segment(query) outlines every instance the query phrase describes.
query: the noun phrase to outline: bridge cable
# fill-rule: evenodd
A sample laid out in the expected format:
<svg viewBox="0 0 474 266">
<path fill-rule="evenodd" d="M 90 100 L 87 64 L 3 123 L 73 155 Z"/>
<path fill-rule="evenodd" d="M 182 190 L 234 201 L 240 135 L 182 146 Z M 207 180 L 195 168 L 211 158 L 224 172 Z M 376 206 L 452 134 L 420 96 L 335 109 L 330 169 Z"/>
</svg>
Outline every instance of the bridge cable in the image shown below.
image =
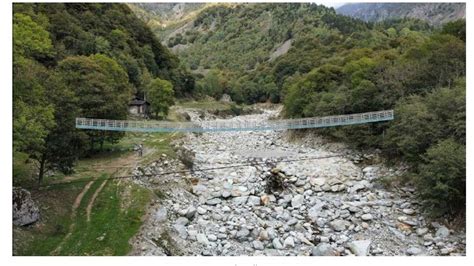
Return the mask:
<svg viewBox="0 0 474 266">
<path fill-rule="evenodd" d="M 237 164 L 223 166 L 217 167 L 206 168 L 190 169 L 181 170 L 149 174 L 131 175 L 119 176 L 112 176 L 104 178 L 97 178 L 93 180 L 99 181 L 117 179 L 138 178 L 143 177 L 158 176 L 188 173 L 203 172 L 223 169 L 236 168 L 248 166 L 254 166 L 268 164 L 268 161 L 263 161 L 261 162 L 257 162 Z M 317 160 L 338 157 L 342 156 L 342 154 L 337 154 L 333 155 L 314 157 L 310 157 L 295 159 L 280 160 L 274 163 L 291 162 L 303 161 L 310 160 Z M 38 188 L 55 186 L 72 184 L 77 183 L 81 183 L 88 182 L 92 179 L 82 179 L 73 181 L 53 183 L 45 185 L 33 186 L 28 188 Z"/>
</svg>

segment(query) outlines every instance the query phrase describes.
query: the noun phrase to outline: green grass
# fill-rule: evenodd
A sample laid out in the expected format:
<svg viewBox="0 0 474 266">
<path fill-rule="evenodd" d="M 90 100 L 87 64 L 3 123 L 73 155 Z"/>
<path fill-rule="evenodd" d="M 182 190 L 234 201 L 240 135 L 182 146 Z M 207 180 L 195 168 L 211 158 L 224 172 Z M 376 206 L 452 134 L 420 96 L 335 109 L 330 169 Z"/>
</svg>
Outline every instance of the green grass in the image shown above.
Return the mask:
<svg viewBox="0 0 474 266">
<path fill-rule="evenodd" d="M 75 183 L 67 185 L 57 186 L 50 190 L 32 191 L 32 195 L 36 198 L 40 206 L 41 220 L 36 224 L 32 226 L 20 229 L 14 227 L 13 236 L 14 251 L 13 254 L 26 256 L 35 255 L 48 255 L 59 244 L 66 234 L 71 221 L 70 217 L 72 205 L 76 196 L 81 190 L 84 184 L 80 183 Z"/>
<path fill-rule="evenodd" d="M 182 136 L 178 134 L 162 133 L 147 134 L 137 133 L 127 133 L 125 137 L 113 146 L 104 146 L 105 151 L 83 159 L 79 160 L 75 168 L 75 173 L 68 176 L 59 173 L 44 179 L 44 184 L 49 186 L 40 189 L 36 188 L 31 190 L 32 196 L 40 206 L 41 220 L 30 227 L 14 227 L 13 234 L 13 254 L 26 256 L 35 255 L 49 255 L 61 243 L 62 247 L 58 255 L 126 255 L 130 250 L 129 239 L 139 231 L 146 207 L 152 197 L 157 197 L 154 192 L 127 181 L 109 180 L 107 184 L 96 199 L 91 212 L 91 221 L 87 223 L 86 210 L 87 206 L 95 191 L 102 183 L 102 179 L 114 173 L 117 167 L 124 167 L 123 161 L 139 159 L 139 163 L 143 165 L 155 160 L 158 155 L 165 154 L 169 156 L 176 156 L 170 145 L 171 141 Z M 34 177 L 24 178 L 29 172 L 24 156 L 18 153 L 14 162 L 14 169 L 19 169 L 16 176 L 22 176 L 21 183 L 24 187 L 36 183 Z M 71 210 L 75 199 L 87 183 L 94 178 L 99 178 L 84 196 L 77 211 L 76 218 L 71 218 Z M 130 157 L 133 153 L 133 145 L 141 142 L 149 152 L 143 157 Z M 76 223 L 70 237 L 62 243 L 72 223 Z M 52 185 L 50 183 L 72 181 L 68 184 Z"/>
<path fill-rule="evenodd" d="M 28 179 L 30 179 L 34 172 L 34 168 L 32 164 L 30 162 L 29 164 L 28 156 L 27 154 L 19 152 L 14 152 L 13 155 L 13 177 L 14 185 L 18 185 L 32 181 Z"/>
<path fill-rule="evenodd" d="M 177 105 L 178 106 L 185 108 L 194 108 L 209 111 L 215 111 L 230 110 L 232 106 L 236 106 L 235 105 L 234 103 L 230 103 L 212 100 L 208 99 L 203 99 L 205 100 L 194 101 L 190 101 L 178 102 Z"/>
<path fill-rule="evenodd" d="M 136 234 L 141 224 L 141 218 L 145 212 L 145 208 L 151 197 L 151 192 L 136 185 L 132 185 L 130 197 L 126 199 L 122 198 L 123 192 L 129 184 L 117 184 L 117 182 L 110 182 L 104 188 L 97 198 L 91 214 L 91 221 L 87 222 L 85 210 L 89 200 L 84 202 L 79 209 L 75 228 L 70 238 L 64 243 L 60 255 L 125 255 L 129 252 L 131 247 L 128 241 L 132 236 Z M 127 208 L 122 209 L 122 204 L 128 204 Z M 94 188 L 87 194 L 93 194 Z M 130 202 L 122 203 L 123 199 Z"/>
<path fill-rule="evenodd" d="M 55 206 L 46 215 L 48 220 L 42 228 L 30 228 L 32 241 L 22 250 L 18 250 L 18 255 L 50 255 L 60 243 L 62 247 L 57 255 L 125 255 L 129 252 L 131 247 L 128 242 L 131 237 L 137 233 L 141 224 L 141 218 L 144 214 L 153 192 L 134 184 L 113 181 L 109 181 L 95 200 L 91 213 L 91 221 L 87 223 L 86 209 L 94 193 L 99 187 L 103 181 L 93 183 L 77 210 L 76 218 L 72 221 L 69 210 L 75 197 L 70 197 L 66 200 L 54 202 Z M 82 187 L 75 185 L 64 185 L 61 189 L 56 188 L 53 193 L 57 195 L 72 194 L 77 195 Z M 71 235 L 66 241 L 61 243 L 69 231 L 69 227 L 74 221 L 75 225 Z M 52 210 L 63 209 L 61 213 L 53 213 Z M 127 194 L 125 190 L 129 190 Z"/>
<path fill-rule="evenodd" d="M 177 158 L 176 150 L 171 146 L 171 142 L 183 136 L 183 133 L 127 133 L 126 138 L 122 139 L 117 145 L 124 147 L 129 147 L 131 151 L 135 144 L 143 144 L 145 151 L 144 157 L 140 159 L 142 164 L 146 165 L 154 160 L 163 154 L 167 155 L 169 157 L 173 158 Z"/>
</svg>

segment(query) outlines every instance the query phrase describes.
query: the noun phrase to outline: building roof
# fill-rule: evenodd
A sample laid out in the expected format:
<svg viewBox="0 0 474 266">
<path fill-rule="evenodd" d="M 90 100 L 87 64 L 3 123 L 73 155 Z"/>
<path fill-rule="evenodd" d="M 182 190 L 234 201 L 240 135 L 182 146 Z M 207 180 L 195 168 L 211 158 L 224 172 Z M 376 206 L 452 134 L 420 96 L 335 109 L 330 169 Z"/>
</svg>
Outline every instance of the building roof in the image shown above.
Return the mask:
<svg viewBox="0 0 474 266">
<path fill-rule="evenodd" d="M 135 106 L 144 105 L 144 104 L 148 105 L 150 104 L 146 101 L 138 98 L 134 98 L 129 104 L 129 106 Z"/>
</svg>

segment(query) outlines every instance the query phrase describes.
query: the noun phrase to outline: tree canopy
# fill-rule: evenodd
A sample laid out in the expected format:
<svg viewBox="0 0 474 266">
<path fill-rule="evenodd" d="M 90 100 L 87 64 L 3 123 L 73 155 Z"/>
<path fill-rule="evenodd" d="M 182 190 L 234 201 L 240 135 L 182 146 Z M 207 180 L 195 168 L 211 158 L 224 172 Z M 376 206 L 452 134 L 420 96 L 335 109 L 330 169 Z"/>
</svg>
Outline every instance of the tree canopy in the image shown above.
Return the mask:
<svg viewBox="0 0 474 266">
<path fill-rule="evenodd" d="M 173 87 L 171 82 L 157 78 L 149 83 L 146 93 L 151 104 L 151 110 L 155 115 L 157 117 L 165 117 L 168 113 L 169 108 L 174 102 L 173 93 L 174 95 Z"/>
<path fill-rule="evenodd" d="M 75 129 L 75 117 L 83 117 L 113 119 L 126 119 L 128 111 L 128 104 L 133 94 L 142 95 L 152 79 L 169 80 L 169 85 L 176 89 L 170 92 L 181 96 L 191 93 L 194 88 L 194 80 L 187 71 L 179 66 L 179 60 L 160 44 L 158 40 L 145 24 L 138 19 L 125 4 L 84 4 L 14 3 L 13 8 L 13 119 L 14 152 L 26 154 L 37 163 L 40 182 L 47 170 L 57 170 L 67 173 L 72 171 L 74 163 L 78 158 L 94 151 L 97 143 L 101 148 L 105 141 L 116 142 L 124 134 L 115 132 L 81 131 Z"/>
</svg>

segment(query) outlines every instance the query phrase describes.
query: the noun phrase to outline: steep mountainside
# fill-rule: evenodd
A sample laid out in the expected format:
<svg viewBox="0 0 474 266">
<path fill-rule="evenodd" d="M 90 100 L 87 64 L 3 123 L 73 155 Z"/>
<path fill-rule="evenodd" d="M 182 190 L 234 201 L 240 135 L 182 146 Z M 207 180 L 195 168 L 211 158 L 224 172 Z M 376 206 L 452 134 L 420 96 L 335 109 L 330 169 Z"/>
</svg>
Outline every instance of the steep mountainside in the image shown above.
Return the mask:
<svg viewBox="0 0 474 266">
<path fill-rule="evenodd" d="M 253 102 L 268 99 L 271 93 L 274 100 L 278 100 L 283 78 L 297 72 L 304 73 L 319 63 L 314 58 L 301 56 L 311 50 L 324 57 L 331 53 L 325 49 L 335 49 L 329 45 L 341 37 L 327 37 L 332 34 L 347 35 L 354 31 L 364 32 L 368 30 L 367 24 L 362 21 L 348 17 L 337 15 L 333 9 L 321 5 L 311 4 L 218 4 L 212 6 L 208 6 L 191 19 L 183 23 L 178 27 L 173 25 L 167 33 L 161 35 L 162 41 L 178 55 L 183 63 L 195 73 L 205 75 L 207 80 L 201 82 L 202 93 L 218 97 L 223 92 L 230 93 L 236 100 Z M 294 57 L 299 57 L 299 63 L 290 69 L 285 70 L 279 69 L 275 71 L 283 71 L 276 82 L 268 74 L 273 75 L 272 71 L 286 55 L 291 54 L 294 49 Z M 254 78 L 253 84 L 241 85 L 247 91 L 240 90 L 239 86 Z M 245 80 L 236 81 L 245 76 Z M 263 72 L 263 77 L 257 75 Z M 309 45 L 313 41 L 317 43 Z"/>
<path fill-rule="evenodd" d="M 428 21 L 431 25 L 439 25 L 456 19 L 465 18 L 466 14 L 465 3 L 348 3 L 336 9 L 337 13 L 361 19 L 367 21 L 380 21 L 388 19 L 409 17 Z"/>
<path fill-rule="evenodd" d="M 185 72 L 178 68 L 179 62 L 178 58 L 162 45 L 150 29 L 124 4 L 97 4 L 93 5 L 87 4 L 47 4 L 25 5 L 18 4 L 14 6 L 14 13 L 24 13 L 45 24 L 51 36 L 55 52 L 54 58 L 45 57 L 42 61 L 51 61 L 46 64 L 53 64 L 71 55 L 87 55 L 101 53 L 113 58 L 126 70 L 130 82 L 139 90 L 143 89 L 144 84 L 151 74 L 153 78 L 157 76 L 174 82 L 176 94 L 180 95 L 192 90 L 192 84 L 187 84 L 186 80 L 189 80 Z"/>
<path fill-rule="evenodd" d="M 169 35 L 175 30 L 191 20 L 201 11 L 207 7 L 213 5 L 212 3 L 130 3 L 128 5 L 133 12 L 152 29 L 160 39 L 167 40 Z"/>
</svg>

